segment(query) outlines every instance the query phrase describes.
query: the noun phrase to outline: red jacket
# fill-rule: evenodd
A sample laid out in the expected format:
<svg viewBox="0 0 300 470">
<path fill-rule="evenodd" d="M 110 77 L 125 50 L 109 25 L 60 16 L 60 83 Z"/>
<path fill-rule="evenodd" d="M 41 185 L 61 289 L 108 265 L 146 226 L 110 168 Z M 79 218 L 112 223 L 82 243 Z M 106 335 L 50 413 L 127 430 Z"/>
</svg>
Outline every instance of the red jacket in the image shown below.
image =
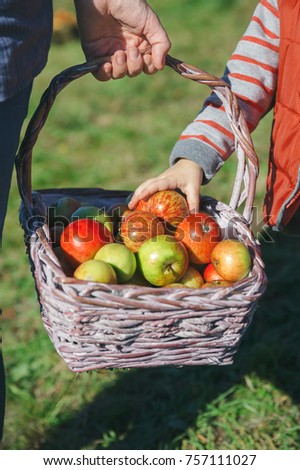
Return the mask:
<svg viewBox="0 0 300 470">
<path fill-rule="evenodd" d="M 278 77 L 278 84 L 276 98 L 269 164 L 269 170 L 267 180 L 267 190 L 264 207 L 265 220 L 270 226 L 275 226 L 279 229 L 288 224 L 300 206 L 300 0 L 278 0 L 280 23 L 280 43 Z"/>
</svg>

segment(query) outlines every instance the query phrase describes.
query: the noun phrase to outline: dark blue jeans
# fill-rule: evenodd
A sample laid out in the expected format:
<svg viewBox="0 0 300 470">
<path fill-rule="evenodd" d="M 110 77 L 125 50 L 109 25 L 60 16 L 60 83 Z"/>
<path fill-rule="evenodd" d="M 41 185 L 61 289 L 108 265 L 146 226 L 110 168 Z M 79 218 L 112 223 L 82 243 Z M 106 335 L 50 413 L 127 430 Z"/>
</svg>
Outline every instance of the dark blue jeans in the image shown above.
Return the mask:
<svg viewBox="0 0 300 470">
<path fill-rule="evenodd" d="M 2 257 L 2 238 L 4 222 L 7 209 L 7 205 L 16 152 L 19 144 L 20 133 L 23 122 L 27 114 L 28 108 L 28 104 L 32 86 L 30 86 L 10 99 L 0 103 L 0 252 Z M 0 443 L 2 438 L 3 427 L 5 406 L 5 374 L 2 355 L 2 342 L 0 341 L 0 430 Z M 2 315 L 2 305 L 0 300 L 0 312 Z M 0 336 L 2 331 L 0 327 Z"/>
</svg>

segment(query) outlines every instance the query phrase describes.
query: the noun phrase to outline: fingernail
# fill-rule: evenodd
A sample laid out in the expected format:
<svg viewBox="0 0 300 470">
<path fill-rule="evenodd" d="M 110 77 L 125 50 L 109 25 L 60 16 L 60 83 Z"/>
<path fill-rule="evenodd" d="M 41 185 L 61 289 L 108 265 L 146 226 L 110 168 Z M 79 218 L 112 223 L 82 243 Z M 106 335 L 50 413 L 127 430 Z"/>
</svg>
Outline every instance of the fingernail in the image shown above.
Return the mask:
<svg viewBox="0 0 300 470">
<path fill-rule="evenodd" d="M 139 49 L 133 48 L 135 49 L 129 49 L 128 51 L 128 55 L 130 60 L 137 60 L 139 58 L 140 54 L 138 50 Z"/>
</svg>

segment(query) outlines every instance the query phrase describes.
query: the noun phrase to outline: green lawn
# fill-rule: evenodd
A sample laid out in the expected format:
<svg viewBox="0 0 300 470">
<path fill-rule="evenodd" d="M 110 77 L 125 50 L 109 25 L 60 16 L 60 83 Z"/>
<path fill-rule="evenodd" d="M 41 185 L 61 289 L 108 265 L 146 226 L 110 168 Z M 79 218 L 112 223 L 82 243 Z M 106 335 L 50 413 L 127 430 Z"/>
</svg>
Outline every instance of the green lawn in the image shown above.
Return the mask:
<svg viewBox="0 0 300 470">
<path fill-rule="evenodd" d="M 68 370 L 53 348 L 41 322 L 33 283 L 18 221 L 19 196 L 14 178 L 12 186 L 3 244 L 1 298 L 4 313 L 3 330 L 3 349 L 7 374 L 7 410 L 4 443 L 4 449 L 299 449 L 300 393 L 299 239 L 271 234 L 275 242 L 262 241 L 262 250 L 269 279 L 269 287 L 242 342 L 234 365 L 226 367 L 160 368 L 151 370 L 105 371 L 75 375 Z M 100 83 L 89 75 L 69 85 L 58 98 L 35 148 L 33 163 L 33 188 L 68 186 L 101 187 L 108 189 L 133 189 L 146 178 L 156 175 L 167 167 L 170 152 L 184 126 L 193 119 L 209 89 L 180 77 L 167 68 L 153 77 L 146 76 Z M 157 12 L 169 33 L 172 43 L 171 54 L 217 75 L 221 75 L 227 58 L 246 27 L 257 0 L 152 0 L 151 4 Z M 35 82 L 29 115 L 33 113 L 44 90 L 55 75 L 68 66 L 85 61 L 77 40 L 52 46 L 47 67 Z M 257 185 L 258 219 L 260 217 L 265 184 L 271 116 L 266 117 L 254 134 L 255 146 L 261 162 L 261 171 Z M 225 201 L 229 199 L 235 171 L 235 161 L 233 157 L 203 192 Z M 70 2 L 56 1 L 61 6 L 69 6 Z"/>
</svg>

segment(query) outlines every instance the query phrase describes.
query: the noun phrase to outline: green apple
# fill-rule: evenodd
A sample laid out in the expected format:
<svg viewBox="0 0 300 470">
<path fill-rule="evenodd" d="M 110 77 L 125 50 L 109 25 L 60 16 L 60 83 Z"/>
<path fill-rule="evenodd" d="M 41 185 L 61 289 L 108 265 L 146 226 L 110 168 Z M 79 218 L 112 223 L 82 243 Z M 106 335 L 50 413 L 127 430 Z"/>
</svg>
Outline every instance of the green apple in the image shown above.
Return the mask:
<svg viewBox="0 0 300 470">
<path fill-rule="evenodd" d="M 48 223 L 50 227 L 63 224 L 64 227 L 70 223 L 72 214 L 82 205 L 77 199 L 69 197 L 61 197 L 52 205 L 48 207 Z"/>
<path fill-rule="evenodd" d="M 151 284 L 147 281 L 139 270 L 137 268 L 133 276 L 128 280 L 128 284 L 131 284 L 141 286 L 153 287 L 152 284 Z"/>
<path fill-rule="evenodd" d="M 80 219 L 89 218 L 95 220 L 104 224 L 106 228 L 108 228 L 112 233 L 113 231 L 113 223 L 111 218 L 107 215 L 106 211 L 102 208 L 101 209 L 95 206 L 94 206 L 85 205 L 80 207 L 74 212 L 73 213 L 71 217 L 72 221 Z"/>
<path fill-rule="evenodd" d="M 179 283 L 186 287 L 191 288 L 201 288 L 204 283 L 204 280 L 202 276 L 198 270 L 192 266 L 189 266 L 184 275 L 180 278 Z"/>
<path fill-rule="evenodd" d="M 101 260 L 96 260 L 92 259 L 84 262 L 79 265 L 76 269 L 73 276 L 77 279 L 87 281 L 97 282 L 111 284 L 117 284 L 117 277 L 115 272 L 111 265 Z"/>
<path fill-rule="evenodd" d="M 139 268 L 144 277 L 153 285 L 158 286 L 163 286 L 175 283 L 181 278 L 188 268 L 188 254 L 186 249 L 183 244 L 172 236 L 163 234 L 151 238 L 145 241 L 140 247 L 137 253 L 137 260 Z"/>
<path fill-rule="evenodd" d="M 115 271 L 117 275 L 117 280 L 121 283 L 126 283 L 134 275 L 136 268 L 136 259 L 134 253 L 128 248 L 124 245 L 119 243 L 109 243 L 100 248 L 94 257 L 95 260 L 101 260 L 111 265 Z"/>
<path fill-rule="evenodd" d="M 165 286 L 163 287 L 172 288 L 176 288 L 174 289 L 180 288 L 181 288 L 181 289 L 185 287 L 184 285 L 179 282 L 175 283 L 172 283 Z"/>
</svg>

